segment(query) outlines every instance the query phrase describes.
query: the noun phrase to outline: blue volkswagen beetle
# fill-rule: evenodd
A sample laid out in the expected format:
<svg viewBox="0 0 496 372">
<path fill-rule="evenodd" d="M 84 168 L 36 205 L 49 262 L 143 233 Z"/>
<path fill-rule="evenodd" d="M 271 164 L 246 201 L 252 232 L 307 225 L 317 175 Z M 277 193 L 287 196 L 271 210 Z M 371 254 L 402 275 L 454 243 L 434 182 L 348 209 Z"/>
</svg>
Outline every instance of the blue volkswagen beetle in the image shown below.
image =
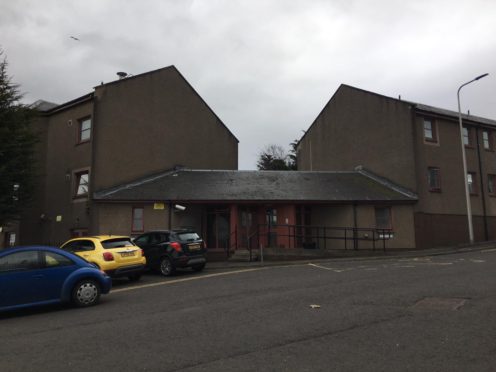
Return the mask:
<svg viewBox="0 0 496 372">
<path fill-rule="evenodd" d="M 28 246 L 0 250 L 0 311 L 47 304 L 72 302 L 75 306 L 84 307 L 94 305 L 99 301 L 100 295 L 108 293 L 111 287 L 111 278 L 88 262 L 76 255 L 57 248 L 42 246 Z"/>
</svg>

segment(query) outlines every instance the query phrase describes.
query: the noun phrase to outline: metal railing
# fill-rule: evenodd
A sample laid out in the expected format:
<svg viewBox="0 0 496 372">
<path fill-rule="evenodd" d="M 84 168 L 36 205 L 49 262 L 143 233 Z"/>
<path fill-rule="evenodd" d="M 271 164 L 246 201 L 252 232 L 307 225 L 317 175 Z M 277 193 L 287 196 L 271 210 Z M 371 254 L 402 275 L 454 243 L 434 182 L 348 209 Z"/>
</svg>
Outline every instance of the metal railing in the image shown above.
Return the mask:
<svg viewBox="0 0 496 372">
<path fill-rule="evenodd" d="M 302 225 L 271 225 L 259 224 L 253 232 L 247 236 L 247 247 L 241 247 L 249 250 L 250 256 L 250 261 L 252 260 L 253 240 L 256 239 L 256 246 L 258 250 L 262 243 L 264 247 L 304 248 L 309 249 L 338 250 L 342 249 L 347 250 L 371 249 L 374 251 L 380 247 L 384 251 L 386 251 L 386 241 L 393 237 L 392 229 L 365 228 L 345 227 L 312 226 Z M 237 231 L 236 233 L 236 249 L 238 247 Z"/>
</svg>

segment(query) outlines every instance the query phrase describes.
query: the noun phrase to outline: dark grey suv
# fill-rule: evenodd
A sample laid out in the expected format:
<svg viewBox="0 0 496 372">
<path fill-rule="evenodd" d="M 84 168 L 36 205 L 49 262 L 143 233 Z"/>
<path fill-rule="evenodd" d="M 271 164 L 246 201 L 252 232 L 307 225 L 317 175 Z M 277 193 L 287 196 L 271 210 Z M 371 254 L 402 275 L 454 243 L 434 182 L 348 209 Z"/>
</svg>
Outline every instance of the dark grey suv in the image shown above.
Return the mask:
<svg viewBox="0 0 496 372">
<path fill-rule="evenodd" d="M 180 230 L 159 230 L 147 232 L 135 238 L 134 243 L 143 249 L 146 259 L 148 267 L 152 269 L 157 270 L 164 276 L 169 276 L 174 274 L 177 268 L 191 268 L 196 271 L 202 271 L 206 264 L 206 247 L 204 242 L 195 231 L 186 229 Z"/>
</svg>

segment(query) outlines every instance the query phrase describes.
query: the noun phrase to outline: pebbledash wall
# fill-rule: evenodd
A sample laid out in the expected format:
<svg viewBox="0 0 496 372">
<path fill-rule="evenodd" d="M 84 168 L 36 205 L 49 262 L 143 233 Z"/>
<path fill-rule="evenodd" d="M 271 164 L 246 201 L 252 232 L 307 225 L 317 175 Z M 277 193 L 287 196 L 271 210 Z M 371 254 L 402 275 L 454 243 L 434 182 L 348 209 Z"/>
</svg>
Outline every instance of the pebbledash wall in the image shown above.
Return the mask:
<svg viewBox="0 0 496 372">
<path fill-rule="evenodd" d="M 342 84 L 299 142 L 298 151 L 298 170 L 350 170 L 360 165 L 411 190 L 418 195 L 418 202 L 413 208 L 414 217 L 409 219 L 410 228 L 415 230 L 415 246 L 421 248 L 468 243 L 468 234 L 458 113 L 421 104 L 399 100 Z M 476 241 L 496 240 L 496 177 L 496 150 L 495 146 L 496 121 L 469 115 L 463 115 L 463 124 L 468 134 L 466 148 L 468 171 L 472 175 L 474 191 L 471 196 Z M 432 172 L 435 168 L 437 186 L 432 188 Z"/>
<path fill-rule="evenodd" d="M 204 169 L 237 169 L 238 141 L 230 131 L 174 66 L 164 68 L 97 86 L 93 92 L 42 112 L 35 124 L 35 130 L 41 133 L 38 154 L 40 161 L 36 198 L 23 214 L 20 230 L 20 244 L 48 244 L 57 245 L 74 235 L 107 233 L 109 229 L 103 224 L 110 212 L 93 202 L 90 196 L 94 191 L 179 165 Z M 87 173 L 89 177 L 86 194 L 77 196 L 78 178 Z M 87 129 L 88 118 L 91 124 L 89 138 L 81 141 L 81 126 L 84 121 Z M 129 232 L 130 225 L 121 232 Z"/>
</svg>

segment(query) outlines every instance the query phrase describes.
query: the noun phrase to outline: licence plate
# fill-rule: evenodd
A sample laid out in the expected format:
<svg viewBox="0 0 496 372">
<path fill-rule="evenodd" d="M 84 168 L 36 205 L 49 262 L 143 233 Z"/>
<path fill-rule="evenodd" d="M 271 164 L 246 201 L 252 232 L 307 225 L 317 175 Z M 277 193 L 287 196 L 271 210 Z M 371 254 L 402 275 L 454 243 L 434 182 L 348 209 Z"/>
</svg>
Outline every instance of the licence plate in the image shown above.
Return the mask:
<svg viewBox="0 0 496 372">
<path fill-rule="evenodd" d="M 121 257 L 126 257 L 133 256 L 136 254 L 133 252 L 121 252 L 120 255 L 121 253 Z"/>
<path fill-rule="evenodd" d="M 199 250 L 201 248 L 200 244 L 192 244 L 194 245 L 190 245 L 188 246 L 190 250 Z"/>
</svg>

